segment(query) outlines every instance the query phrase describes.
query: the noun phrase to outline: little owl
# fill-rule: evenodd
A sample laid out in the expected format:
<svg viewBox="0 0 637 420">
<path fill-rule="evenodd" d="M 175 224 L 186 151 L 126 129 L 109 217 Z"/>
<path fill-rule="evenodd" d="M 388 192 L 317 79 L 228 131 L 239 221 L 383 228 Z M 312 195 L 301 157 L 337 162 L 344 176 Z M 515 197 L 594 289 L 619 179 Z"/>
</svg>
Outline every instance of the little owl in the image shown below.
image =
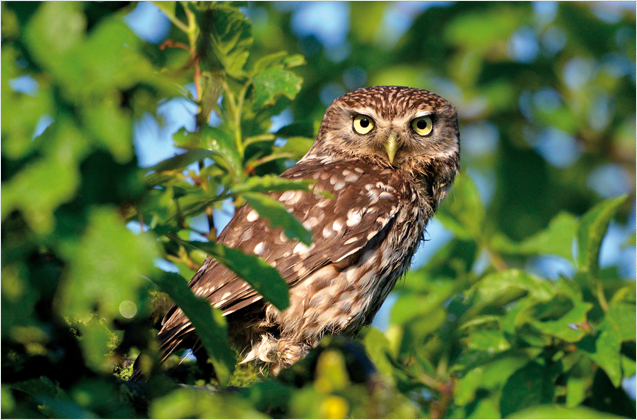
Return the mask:
<svg viewBox="0 0 637 420">
<path fill-rule="evenodd" d="M 280 227 L 275 229 L 247 205 L 241 207 L 218 238 L 219 242 L 259 256 L 278 270 L 289 286 L 290 306 L 281 312 L 268 303 L 245 282 L 209 256 L 189 284 L 195 294 L 205 297 L 227 317 L 232 344 L 242 354 L 243 362 L 251 361 L 264 364 L 275 374 L 301 359 L 327 334 L 335 333 L 355 336 L 363 326 L 368 325 L 399 278 L 405 274 L 419 242 L 423 239 L 425 226 L 446 194 L 459 169 L 459 135 L 456 109 L 448 101 L 426 90 L 392 86 L 376 86 L 356 90 L 337 99 L 328 107 L 315 142 L 307 154 L 280 177 L 294 180 L 309 179 L 317 181 L 309 187 L 312 192 L 290 191 L 270 193 L 293 213 L 313 235 L 314 242 L 309 246 L 286 237 Z M 193 345 L 197 338 L 191 324 L 180 308 L 173 306 L 165 315 L 159 335 L 164 358 L 177 349 Z M 329 192 L 332 197 L 318 192 Z"/>
</svg>

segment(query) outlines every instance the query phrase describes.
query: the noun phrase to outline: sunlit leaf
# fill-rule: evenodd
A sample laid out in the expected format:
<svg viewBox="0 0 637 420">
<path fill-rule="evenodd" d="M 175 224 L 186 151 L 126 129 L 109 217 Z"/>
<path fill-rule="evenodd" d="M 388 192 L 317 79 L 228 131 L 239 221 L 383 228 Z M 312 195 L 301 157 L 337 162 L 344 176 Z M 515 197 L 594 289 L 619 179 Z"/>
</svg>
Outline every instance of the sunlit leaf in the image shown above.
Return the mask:
<svg viewBox="0 0 637 420">
<path fill-rule="evenodd" d="M 482 223 L 484 216 L 484 208 L 477 188 L 472 180 L 465 173 L 460 173 L 456 178 L 453 188 L 445 200 L 436 214 L 436 219 L 453 232 L 460 239 L 475 239 L 479 238 L 482 227 Z"/>
<path fill-rule="evenodd" d="M 547 419 L 551 418 L 572 419 L 588 419 L 611 418 L 625 418 L 606 412 L 601 412 L 585 406 L 581 406 L 570 408 L 556 404 L 543 404 L 516 411 L 505 418 L 534 419 Z"/>
<path fill-rule="evenodd" d="M 294 98 L 301 88 L 302 79 L 290 71 L 285 70 L 279 67 L 271 67 L 256 75 L 253 80 L 255 91 L 255 97 L 252 109 L 257 111 L 266 106 L 273 105 L 279 96 L 284 95 L 290 99 Z"/>
<path fill-rule="evenodd" d="M 292 239 L 298 239 L 306 245 L 310 245 L 312 241 L 312 233 L 306 229 L 298 219 L 288 212 L 285 206 L 278 201 L 270 197 L 260 193 L 246 192 L 241 195 L 246 201 L 260 216 L 269 219 L 272 228 L 281 227 L 287 236 Z"/>
<path fill-rule="evenodd" d="M 478 48 L 500 41 L 506 41 L 509 37 L 526 19 L 524 10 L 521 8 L 515 8 L 509 7 L 505 2 L 495 7 L 460 15 L 446 25 L 444 36 L 448 42 L 458 45 L 467 49 Z"/>
<path fill-rule="evenodd" d="M 587 321 L 587 312 L 594 306 L 590 303 L 578 302 L 568 313 L 556 320 L 546 321 L 532 320 L 531 325 L 539 331 L 543 333 L 560 339 L 569 342 L 575 342 L 581 340 L 582 337 L 587 334 L 587 330 L 584 326 Z"/>
<path fill-rule="evenodd" d="M 205 298 L 195 296 L 184 278 L 176 274 L 165 272 L 153 279 L 163 291 L 167 293 L 188 318 L 194 327 L 212 362 L 219 382 L 223 385 L 227 384 L 234 369 L 236 358 L 234 353 L 227 344 L 227 323 L 219 310 L 213 308 Z"/>
<path fill-rule="evenodd" d="M 258 177 L 251 177 L 241 184 L 235 184 L 233 187 L 232 192 L 236 194 L 242 194 L 246 192 L 268 192 L 292 190 L 308 191 L 308 186 L 317 182 L 314 180 L 292 180 L 268 175 Z"/>
<path fill-rule="evenodd" d="M 602 242 L 609 224 L 611 220 L 621 205 L 626 200 L 626 196 L 622 196 L 617 198 L 605 201 L 598 204 L 581 217 L 577 233 L 579 254 L 578 252 L 578 264 L 581 270 L 596 275 L 599 270 L 599 254 Z"/>
<path fill-rule="evenodd" d="M 212 41 L 210 45 L 215 55 L 228 75 L 235 78 L 241 78 L 243 75 L 243 68 L 249 55 L 249 49 L 253 42 L 249 21 L 245 20 L 243 13 L 231 6 L 222 4 L 218 4 L 213 6 L 211 10 L 212 14 L 210 22 L 204 22 L 211 26 L 204 25 L 205 30 L 209 32 Z"/>
<path fill-rule="evenodd" d="M 576 365 L 568 373 L 567 385 L 566 406 L 570 408 L 575 407 L 585 400 L 593 383 L 593 377 L 594 367 L 592 361 L 586 357 L 580 359 Z"/>
<path fill-rule="evenodd" d="M 289 294 L 287 285 L 277 270 L 255 255 L 243 253 L 241 250 L 227 247 L 219 243 L 207 242 L 188 242 L 193 246 L 207 253 L 220 263 L 232 271 L 248 283 L 269 302 L 282 311 L 289 306 Z"/>
<path fill-rule="evenodd" d="M 367 353 L 377 369 L 384 375 L 390 379 L 392 376 L 393 369 L 387 355 L 391 355 L 390 343 L 384 334 L 376 328 L 371 327 L 366 330 L 364 341 L 363 340 Z"/>
<path fill-rule="evenodd" d="M 208 157 L 210 157 L 215 153 L 211 151 L 203 149 L 191 149 L 179 155 L 164 160 L 148 169 L 158 172 L 176 169 L 182 169 L 193 163 Z"/>
<path fill-rule="evenodd" d="M 554 294 L 554 292 L 548 283 L 515 269 L 509 270 L 488 275 L 473 286 L 467 294 L 465 300 L 472 303 L 472 307 L 467 314 L 475 314 L 489 307 L 501 307 L 522 297 L 529 295 L 533 296 L 537 300 L 544 301 L 549 300 Z"/>
<path fill-rule="evenodd" d="M 562 212 L 552 219 L 547 229 L 542 231 L 531 237 L 519 243 L 512 242 L 507 238 L 503 236 L 498 236 L 493 239 L 492 245 L 500 251 L 511 254 L 526 255 L 548 254 L 557 255 L 572 260 L 572 246 L 577 228 L 577 221 L 575 217 L 568 213 Z"/>
</svg>

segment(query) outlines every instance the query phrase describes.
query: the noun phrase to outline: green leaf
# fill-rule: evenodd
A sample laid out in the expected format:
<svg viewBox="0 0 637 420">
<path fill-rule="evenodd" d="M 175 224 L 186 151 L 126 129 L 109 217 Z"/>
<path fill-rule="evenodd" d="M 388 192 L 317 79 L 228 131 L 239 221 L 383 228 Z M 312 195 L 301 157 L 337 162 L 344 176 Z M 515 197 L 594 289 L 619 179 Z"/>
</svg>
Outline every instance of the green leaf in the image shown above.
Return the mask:
<svg viewBox="0 0 637 420">
<path fill-rule="evenodd" d="M 250 23 L 240 11 L 235 8 L 228 5 L 220 4 L 215 4 L 211 10 L 212 16 L 210 22 L 201 22 L 206 24 L 199 25 L 202 30 L 210 30 L 211 44 L 212 51 L 221 64 L 227 75 L 237 79 L 243 78 L 244 73 L 243 68 L 249 55 L 249 50 L 253 42 Z"/>
<path fill-rule="evenodd" d="M 258 75 L 265 70 L 271 67 L 277 67 L 283 65 L 284 61 L 287 56 L 287 52 L 283 51 L 278 51 L 280 52 L 273 53 L 260 58 L 255 62 L 250 73 L 254 76 Z"/>
<path fill-rule="evenodd" d="M 42 4 L 30 20 L 26 28 L 25 39 L 31 55 L 40 63 L 60 77 L 64 77 L 64 67 L 71 63 L 64 63 L 65 58 L 83 41 L 86 27 L 86 17 L 81 11 L 81 3 L 52 2 Z"/>
<path fill-rule="evenodd" d="M 303 80 L 292 72 L 285 70 L 280 67 L 272 67 L 265 70 L 253 78 L 253 82 L 255 90 L 255 96 L 252 108 L 255 112 L 267 106 L 275 104 L 277 98 L 283 95 L 293 100 L 301 88 L 301 85 Z"/>
<path fill-rule="evenodd" d="M 315 127 L 313 122 L 305 121 L 300 121 L 285 126 L 279 129 L 275 134 L 278 137 L 286 138 L 299 137 L 304 137 L 310 139 L 310 140 L 315 137 L 316 133 Z"/>
<path fill-rule="evenodd" d="M 98 207 L 90 212 L 86 230 L 80 240 L 66 240 L 59 249 L 68 262 L 66 273 L 57 291 L 55 308 L 58 314 L 67 318 L 73 326 L 83 332 L 81 342 L 83 352 L 89 366 L 96 370 L 108 371 L 111 367 L 106 363 L 104 356 L 110 348 L 112 336 L 101 319 L 109 320 L 130 318 L 130 311 L 122 312 L 123 305 L 132 306 L 136 312 L 139 293 L 139 289 L 148 282 L 145 278 L 153 267 L 153 259 L 157 254 L 156 244 L 148 234 L 135 235 L 126 228 L 123 220 L 114 208 Z"/>
<path fill-rule="evenodd" d="M 2 221 L 15 209 L 21 209 L 27 222 L 33 230 L 39 233 L 48 233 L 52 231 L 55 225 L 55 220 L 53 212 L 58 206 L 70 200 L 74 195 L 80 183 L 80 176 L 75 165 L 62 162 L 55 159 L 44 158 L 34 162 L 26 167 L 7 182 L 2 183 Z"/>
<path fill-rule="evenodd" d="M 635 318 L 636 309 L 634 304 L 629 304 L 619 301 L 615 301 L 610 306 L 606 313 L 603 321 L 598 328 L 600 332 L 595 338 L 588 336 L 576 345 L 581 349 L 604 370 L 615 387 L 619 386 L 622 378 L 621 359 L 620 349 L 623 341 L 635 341 L 635 331 L 636 327 Z"/>
<path fill-rule="evenodd" d="M 484 217 L 484 208 L 477 188 L 474 182 L 470 179 L 466 173 L 462 172 L 456 177 L 453 188 L 445 200 L 436 214 L 436 218 L 446 227 L 452 231 L 458 238 L 466 240 L 471 239 L 476 240 L 480 238 L 482 229 L 482 224 Z"/>
<path fill-rule="evenodd" d="M 304 56 L 300 54 L 293 54 L 287 56 L 284 61 L 284 67 L 287 68 L 291 68 L 306 64 L 305 56 Z"/>
<path fill-rule="evenodd" d="M 575 345 L 583 351 L 604 370 L 608 377 L 615 387 L 619 386 L 622 378 L 620 353 L 621 345 L 621 337 L 619 331 L 611 324 L 604 323 L 605 328 L 595 337 L 587 336 Z"/>
<path fill-rule="evenodd" d="M 469 349 L 484 351 L 493 354 L 511 349 L 511 344 L 506 339 L 503 332 L 498 329 L 478 329 L 474 331 L 471 331 L 467 339 Z"/>
<path fill-rule="evenodd" d="M 517 269 L 510 269 L 505 271 L 494 273 L 486 276 L 472 287 L 465 297 L 465 301 L 470 302 L 472 306 L 462 318 L 468 320 L 474 315 L 488 308 L 495 308 L 502 307 L 509 303 L 528 295 L 539 301 L 548 301 L 554 294 L 550 284 L 527 274 Z"/>
<path fill-rule="evenodd" d="M 526 255 L 549 254 L 556 255 L 572 260 L 572 245 L 577 229 L 577 222 L 576 217 L 566 212 L 562 212 L 552 219 L 549 225 L 546 229 L 519 243 L 513 242 L 502 234 L 493 238 L 492 245 L 495 249 L 507 254 L 522 255 Z"/>
<path fill-rule="evenodd" d="M 292 190 L 309 191 L 308 187 L 316 182 L 316 180 L 292 180 L 270 175 L 266 175 L 262 176 L 255 176 L 248 178 L 243 184 L 235 184 L 232 188 L 232 192 L 235 194 L 242 194 L 248 192 L 258 192 L 263 193 L 268 192 Z"/>
<path fill-rule="evenodd" d="M 175 18 L 176 1 L 151 1 L 152 5 L 153 4 L 159 9 L 167 16 L 172 19 Z"/>
<path fill-rule="evenodd" d="M 208 149 L 217 153 L 217 156 L 223 160 L 234 175 L 235 177 L 239 177 L 243 170 L 242 160 L 236 148 L 232 134 L 226 130 L 208 126 L 206 126 L 199 129 L 206 143 Z M 219 159 L 214 159 L 219 162 Z"/>
<path fill-rule="evenodd" d="M 295 160 L 300 160 L 310 149 L 314 143 L 314 139 L 305 137 L 298 137 L 290 137 L 286 143 L 280 148 L 275 148 L 272 154 L 276 156 L 277 155 L 284 155 Z"/>
<path fill-rule="evenodd" d="M 626 200 L 627 196 L 622 196 L 614 199 L 604 201 L 595 206 L 581 217 L 577 234 L 578 240 L 578 264 L 582 272 L 589 272 L 595 276 L 599 273 L 599 254 L 602 242 L 609 224 L 612 219 L 619 208 Z"/>
<path fill-rule="evenodd" d="M 242 159 L 236 149 L 233 136 L 228 130 L 216 127 L 207 126 L 201 126 L 198 132 L 188 132 L 184 129 L 180 130 L 172 136 L 176 146 L 197 151 L 192 154 L 185 153 L 183 163 L 190 164 L 187 162 L 196 157 L 208 157 L 214 160 L 229 171 L 235 178 L 239 178 L 243 171 Z M 163 168 L 163 161 L 157 165 L 162 166 L 161 170 L 172 169 L 169 167 Z M 208 150 L 208 154 L 200 150 Z M 178 165 L 179 160 L 173 162 Z"/>
<path fill-rule="evenodd" d="M 499 41 L 504 42 L 509 39 L 510 35 L 526 21 L 528 20 L 528 15 L 523 8 L 514 8 L 505 3 L 495 7 L 476 10 L 472 13 L 458 14 L 456 18 L 452 20 L 445 25 L 444 38 L 446 42 L 457 45 L 467 50 L 484 48 L 485 46 L 494 45 Z"/>
<path fill-rule="evenodd" d="M 226 418 L 244 418 L 248 419 L 267 418 L 267 416 L 257 410 L 247 403 L 247 399 L 239 397 L 237 393 L 222 393 L 212 392 L 204 387 L 191 387 L 183 386 L 164 395 L 156 397 L 149 401 L 148 415 L 150 418 L 165 419 L 194 418 L 203 419 Z"/>
<path fill-rule="evenodd" d="M 601 325 L 602 328 L 611 328 L 616 329 L 619 336 L 622 342 L 627 341 L 635 341 L 636 337 L 636 306 L 634 302 L 625 302 L 620 300 L 611 302 L 611 303 Z"/>
<path fill-rule="evenodd" d="M 209 150 L 195 148 L 184 153 L 164 160 L 147 169 L 159 172 L 168 170 L 181 169 L 185 168 L 190 164 L 211 156 L 215 153 Z"/>
<path fill-rule="evenodd" d="M 60 249 L 69 262 L 66 275 L 58 291 L 59 309 L 63 315 L 72 319 L 76 318 L 85 322 L 91 319 L 96 306 L 100 315 L 109 319 L 120 317 L 120 305 L 126 301 L 136 302 L 139 288 L 148 281 L 142 277 L 148 275 L 153 266 L 153 259 L 158 254 L 154 240 L 148 235 L 135 235 L 126 228 L 123 220 L 115 208 L 99 207 L 90 212 L 86 231 L 78 242 L 66 241 Z"/>
<path fill-rule="evenodd" d="M 520 410 L 506 416 L 506 418 L 517 419 L 603 419 L 619 419 L 624 417 L 605 412 L 601 412 L 585 406 L 581 406 L 570 408 L 556 404 L 543 404 Z"/>
<path fill-rule="evenodd" d="M 544 334 L 569 342 L 576 342 L 582 339 L 587 333 L 587 329 L 583 326 L 587 321 L 587 314 L 593 307 L 592 303 L 579 302 L 568 312 L 563 316 L 556 320 L 550 321 L 540 321 L 535 319 L 531 320 L 531 325 L 536 329 Z"/>
<path fill-rule="evenodd" d="M 502 396 L 500 402 L 500 407 L 501 415 L 505 417 L 518 410 L 544 403 L 548 403 L 552 401 L 554 391 L 552 382 L 547 368 L 532 361 L 509 377 L 502 390 Z"/>
<path fill-rule="evenodd" d="M 497 355 L 495 359 L 489 360 L 476 366 L 456 381 L 456 386 L 454 389 L 454 402 L 459 405 L 465 405 L 474 400 L 476 393 L 479 389 L 494 390 L 498 389 L 503 386 L 511 375 L 529 362 L 529 355 L 513 351 L 510 351 L 503 354 Z"/>
<path fill-rule="evenodd" d="M 43 115 L 52 115 L 55 109 L 53 93 L 51 88 L 40 85 L 34 96 L 14 91 L 10 86 L 9 80 L 25 75 L 20 74 L 16 65 L 17 53 L 15 49 L 3 44 L 2 49 L 1 69 L 2 79 L 2 95 L 1 99 L 2 113 L 1 125 L 2 135 L 2 156 L 17 160 L 31 153 L 43 145 L 38 139 L 32 139 L 37 123 Z M 39 77 L 35 76 L 36 82 Z"/>
<path fill-rule="evenodd" d="M 220 311 L 212 307 L 206 298 L 195 296 L 184 278 L 174 273 L 161 272 L 162 274 L 153 279 L 163 292 L 167 293 L 175 303 L 184 313 L 193 325 L 211 360 L 220 384 L 224 387 L 229 381 L 235 366 L 236 358 L 234 353 L 227 343 L 227 323 Z"/>
<path fill-rule="evenodd" d="M 314 387 L 316 391 L 323 394 L 327 394 L 340 391 L 346 391 L 351 385 L 345 361 L 344 355 L 336 349 L 326 349 L 319 355 L 315 369 L 316 375 L 314 382 Z"/>
<path fill-rule="evenodd" d="M 402 292 L 399 296 L 395 304 L 392 308 L 390 320 L 394 324 L 402 324 L 414 318 L 423 319 L 431 312 L 441 307 L 452 295 L 456 293 L 458 285 L 453 282 L 446 281 L 428 283 L 429 289 L 424 293 L 418 293 Z"/>
<path fill-rule="evenodd" d="M 119 103 L 115 102 L 116 97 L 108 97 L 90 107 L 82 108 L 80 112 L 83 124 L 89 133 L 93 135 L 96 143 L 111 153 L 116 161 L 122 164 L 130 161 L 134 154 L 134 148 L 132 142 L 132 120 L 129 115 L 122 111 Z"/>
<path fill-rule="evenodd" d="M 284 205 L 278 201 L 261 193 L 247 192 L 241 195 L 246 201 L 260 216 L 268 219 L 273 228 L 281 227 L 286 235 L 291 239 L 298 239 L 306 245 L 310 245 L 312 241 L 312 233 L 306 229 L 298 219 L 293 215 L 289 213 Z"/>
<path fill-rule="evenodd" d="M 593 383 L 595 369 L 591 359 L 584 357 L 580 357 L 580 359 L 568 373 L 567 380 L 566 406 L 570 408 L 580 405 L 586 398 L 589 393 Z"/>
<path fill-rule="evenodd" d="M 367 354 L 380 373 L 390 380 L 392 377 L 393 369 L 388 357 L 391 353 L 390 344 L 386 336 L 376 328 L 370 327 L 365 332 L 365 336 L 363 340 Z"/>
<path fill-rule="evenodd" d="M 243 253 L 241 250 L 227 247 L 219 243 L 208 242 L 198 242 L 195 241 L 187 243 L 207 253 L 216 260 L 244 280 L 269 302 L 281 311 L 285 310 L 289 305 L 289 295 L 287 283 L 282 278 L 278 271 L 263 260 L 255 255 Z"/>
</svg>

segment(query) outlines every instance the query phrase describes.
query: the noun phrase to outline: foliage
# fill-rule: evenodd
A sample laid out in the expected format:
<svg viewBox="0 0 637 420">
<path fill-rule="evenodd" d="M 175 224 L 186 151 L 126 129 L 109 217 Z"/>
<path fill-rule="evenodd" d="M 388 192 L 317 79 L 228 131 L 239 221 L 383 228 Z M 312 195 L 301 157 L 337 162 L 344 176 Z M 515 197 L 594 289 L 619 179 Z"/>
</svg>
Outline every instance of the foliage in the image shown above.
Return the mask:
<svg viewBox="0 0 637 420">
<path fill-rule="evenodd" d="M 620 384 L 635 374 L 635 281 L 600 263 L 600 251 L 612 220 L 625 218 L 634 199 L 634 181 L 628 197 L 613 195 L 604 200 L 586 185 L 593 172 L 612 161 L 634 172 L 634 76 L 618 74 L 612 62 L 635 59 L 634 14 L 627 13 L 610 23 L 596 18 L 587 4 L 560 3 L 552 22 L 538 19 L 528 3 L 463 3 L 422 11 L 395 46 L 373 32 L 392 4 L 351 2 L 350 54 L 332 62 L 316 37 L 296 34 L 289 13 L 272 4 L 161 2 L 156 5 L 172 24 L 168 40 L 159 46 L 142 41 L 123 21 L 136 5 L 58 2 L 46 3 L 2 2 L 2 417 L 473 417 L 635 417 L 635 406 Z M 240 276 L 280 310 L 289 305 L 286 285 L 277 272 L 258 258 L 216 243 L 215 215 L 224 203 L 249 204 L 289 236 L 310 244 L 312 235 L 267 192 L 308 188 L 311 182 L 283 180 L 275 177 L 309 149 L 326 105 L 326 93 L 343 91 L 363 85 L 392 84 L 425 87 L 446 97 L 459 107 L 465 168 L 435 218 L 453 235 L 424 266 L 410 271 L 396 290 L 386 331 L 369 326 L 355 341 L 330 336 L 304 360 L 274 379 L 238 361 L 226 342 L 227 330 L 224 318 L 185 286 L 208 253 Z M 183 97 L 197 105 L 196 128 L 172 135 L 180 154 L 145 169 L 138 165 L 133 139 L 133 123 L 146 115 L 158 115 L 158 104 Z M 185 310 L 201 337 L 217 379 L 210 380 L 211 366 L 173 357 L 159 368 L 156 326 L 166 307 L 167 295 Z M 556 129 L 583 150 L 574 164 L 557 166 L 541 141 Z M 530 32 L 543 39 L 535 59 L 512 59 L 506 42 Z M 559 256 L 571 269 L 553 279 L 533 267 L 545 255 Z M 141 352 L 140 365 L 149 378 L 140 398 L 136 385 L 123 382 L 131 373 L 131 361 Z M 600 64 L 595 73 L 577 85 L 564 68 L 586 61 Z M 467 133 L 479 135 L 495 128 L 497 148 L 482 152 Z M 271 119 L 289 108 L 296 118 L 289 124 L 273 131 Z M 490 175 L 496 184 L 492 200 L 479 188 Z M 27 76 L 38 85 L 30 91 L 15 86 Z M 157 268 L 161 260 L 173 262 L 180 274 Z M 556 32 L 567 37 L 564 46 L 555 48 Z M 213 385 L 241 387 L 213 393 Z M 193 386 L 176 387 L 171 376 Z M 48 119 L 53 122 L 43 131 L 35 129 Z M 194 222 L 206 218 L 206 232 Z"/>
</svg>

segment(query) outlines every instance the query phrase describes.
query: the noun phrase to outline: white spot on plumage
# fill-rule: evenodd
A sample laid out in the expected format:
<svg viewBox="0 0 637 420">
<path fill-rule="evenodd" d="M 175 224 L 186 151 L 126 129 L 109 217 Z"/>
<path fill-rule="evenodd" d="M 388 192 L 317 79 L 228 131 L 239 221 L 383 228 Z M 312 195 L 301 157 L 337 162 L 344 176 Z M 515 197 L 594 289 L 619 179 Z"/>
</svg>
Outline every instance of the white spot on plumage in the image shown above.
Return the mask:
<svg viewBox="0 0 637 420">
<path fill-rule="evenodd" d="M 241 239 L 242 241 L 246 241 L 250 239 L 253 235 L 252 229 L 247 229 L 241 237 Z"/>
<path fill-rule="evenodd" d="M 260 256 L 261 255 L 262 255 L 265 249 L 265 244 L 264 242 L 260 242 L 255 246 L 254 251 L 255 254 Z"/>
<path fill-rule="evenodd" d="M 291 206 L 296 204 L 302 199 L 303 195 L 304 194 L 300 191 L 286 191 L 281 197 L 281 201 L 285 201 L 287 205 Z M 286 195 L 285 200 L 283 197 Z"/>
<path fill-rule="evenodd" d="M 337 219 L 337 220 L 333 222 L 333 228 L 336 232 L 340 232 L 342 230 L 343 226 L 343 220 L 341 219 Z"/>
<path fill-rule="evenodd" d="M 346 184 L 345 181 L 338 181 L 334 186 L 334 191 L 338 191 L 345 187 Z"/>
<path fill-rule="evenodd" d="M 346 225 L 351 228 L 356 226 L 361 222 L 362 218 L 362 210 L 358 209 L 352 209 L 348 211 Z"/>
<path fill-rule="evenodd" d="M 382 199 L 389 199 L 393 198 L 393 194 L 384 191 L 380 193 L 379 197 Z"/>
<path fill-rule="evenodd" d="M 319 221 L 316 217 L 313 216 L 309 218 L 302 223 L 305 228 L 309 230 L 311 230 L 316 226 L 318 225 Z"/>
<path fill-rule="evenodd" d="M 328 239 L 336 235 L 336 231 L 335 231 L 329 226 L 325 226 L 322 232 L 323 237 L 326 239 Z"/>
<path fill-rule="evenodd" d="M 344 179 L 345 182 L 352 183 L 358 181 L 359 177 L 360 179 L 360 174 L 355 173 L 351 173 L 347 175 L 346 175 Z"/>
<path fill-rule="evenodd" d="M 297 274 L 300 277 L 304 276 L 308 271 L 306 267 L 302 264 L 298 264 L 294 266 L 294 270 Z"/>
<path fill-rule="evenodd" d="M 248 214 L 246 218 L 247 221 L 249 222 L 253 222 L 257 220 L 259 216 L 258 217 L 258 213 L 254 210 L 251 210 Z"/>
<path fill-rule="evenodd" d="M 358 239 L 357 237 L 353 237 L 344 242 L 344 245 L 348 245 L 353 243 L 357 241 Z"/>
<path fill-rule="evenodd" d="M 369 205 L 373 205 L 377 203 L 379 200 L 379 191 L 376 189 L 371 189 L 367 194 L 367 195 L 370 200 Z"/>
<path fill-rule="evenodd" d="M 285 191 L 280 197 L 280 201 L 286 201 L 290 199 L 295 195 L 296 191 L 288 190 L 290 191 Z"/>
<path fill-rule="evenodd" d="M 354 171 L 359 173 L 362 174 L 364 173 L 364 170 L 362 168 L 356 167 L 355 166 Z"/>
<path fill-rule="evenodd" d="M 304 244 L 300 242 L 294 247 L 293 253 L 303 255 L 307 254 L 314 246 L 313 244 L 309 247 Z"/>
</svg>

